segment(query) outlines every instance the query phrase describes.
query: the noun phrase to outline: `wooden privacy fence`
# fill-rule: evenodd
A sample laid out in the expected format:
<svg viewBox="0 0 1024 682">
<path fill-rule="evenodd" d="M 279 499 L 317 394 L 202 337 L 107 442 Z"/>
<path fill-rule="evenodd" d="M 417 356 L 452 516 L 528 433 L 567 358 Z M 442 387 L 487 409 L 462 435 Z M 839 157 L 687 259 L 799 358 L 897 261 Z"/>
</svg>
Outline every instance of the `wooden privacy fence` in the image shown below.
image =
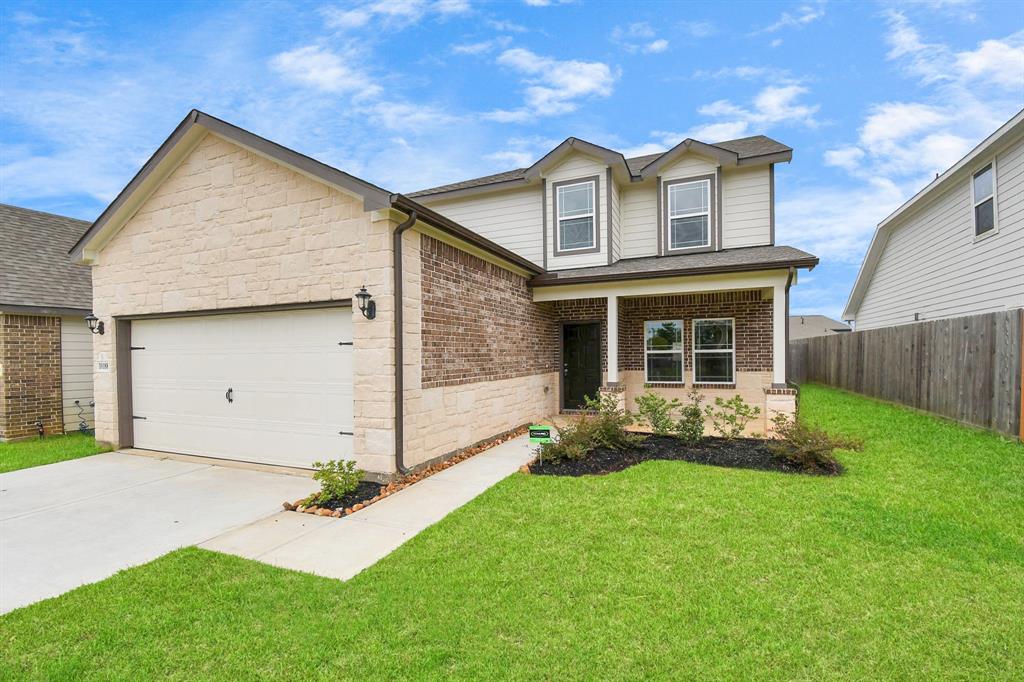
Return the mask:
<svg viewBox="0 0 1024 682">
<path fill-rule="evenodd" d="M 816 382 L 899 403 L 1023 439 L 1021 386 L 1024 381 L 1022 365 L 1022 330 L 1024 326 L 1024 309 L 924 322 L 895 327 L 845 333 L 794 341 L 790 345 L 790 378 L 797 383 Z"/>
</svg>

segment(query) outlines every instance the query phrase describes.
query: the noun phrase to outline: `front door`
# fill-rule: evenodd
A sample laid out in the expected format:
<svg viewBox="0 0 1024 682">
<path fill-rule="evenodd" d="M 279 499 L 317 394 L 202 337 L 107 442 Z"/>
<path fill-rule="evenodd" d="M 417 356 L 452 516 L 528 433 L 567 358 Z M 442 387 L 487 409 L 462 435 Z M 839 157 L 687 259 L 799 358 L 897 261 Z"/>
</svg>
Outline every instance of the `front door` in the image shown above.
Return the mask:
<svg viewBox="0 0 1024 682">
<path fill-rule="evenodd" d="M 600 323 L 568 323 L 563 325 L 563 409 L 579 409 L 583 407 L 585 397 L 596 398 L 601 384 L 601 352 Z"/>
</svg>

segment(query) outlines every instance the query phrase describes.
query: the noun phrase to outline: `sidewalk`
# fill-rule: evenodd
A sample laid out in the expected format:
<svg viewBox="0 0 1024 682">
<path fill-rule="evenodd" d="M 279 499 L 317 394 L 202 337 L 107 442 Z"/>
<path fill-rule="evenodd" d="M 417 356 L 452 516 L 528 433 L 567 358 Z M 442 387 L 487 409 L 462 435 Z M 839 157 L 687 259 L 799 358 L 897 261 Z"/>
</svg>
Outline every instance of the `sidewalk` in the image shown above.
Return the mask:
<svg viewBox="0 0 1024 682">
<path fill-rule="evenodd" d="M 283 512 L 229 532 L 201 544 L 202 548 L 232 554 L 278 566 L 343 580 L 347 580 L 389 554 L 406 541 L 514 472 L 533 458 L 533 448 L 525 435 L 490 449 L 400 491 L 354 514 L 337 519 L 293 512 Z"/>
</svg>

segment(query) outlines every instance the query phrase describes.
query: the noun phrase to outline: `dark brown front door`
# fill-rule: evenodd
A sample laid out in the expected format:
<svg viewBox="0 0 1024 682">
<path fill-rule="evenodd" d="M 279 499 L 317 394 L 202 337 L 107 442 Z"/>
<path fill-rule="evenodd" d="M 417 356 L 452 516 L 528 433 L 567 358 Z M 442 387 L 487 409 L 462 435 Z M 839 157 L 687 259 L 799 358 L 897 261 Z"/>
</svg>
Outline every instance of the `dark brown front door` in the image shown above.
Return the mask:
<svg viewBox="0 0 1024 682">
<path fill-rule="evenodd" d="M 563 325 L 563 409 L 578 409 L 584 407 L 584 396 L 596 398 L 601 384 L 601 344 L 599 323 L 573 323 Z"/>
</svg>

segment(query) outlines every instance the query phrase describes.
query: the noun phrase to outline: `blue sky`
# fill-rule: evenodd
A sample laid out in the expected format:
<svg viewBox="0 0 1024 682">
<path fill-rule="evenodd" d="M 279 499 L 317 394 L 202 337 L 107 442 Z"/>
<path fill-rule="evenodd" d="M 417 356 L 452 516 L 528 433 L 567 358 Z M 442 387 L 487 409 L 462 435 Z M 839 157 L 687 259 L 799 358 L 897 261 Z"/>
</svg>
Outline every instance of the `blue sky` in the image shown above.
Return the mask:
<svg viewBox="0 0 1024 682">
<path fill-rule="evenodd" d="M 667 148 L 687 136 L 711 142 L 757 133 L 771 136 L 795 148 L 793 163 L 777 168 L 777 240 L 820 255 L 823 262 L 794 289 L 793 311 L 839 315 L 874 227 L 884 216 L 1024 106 L 1024 12 L 1020 3 L 929 0 L 899 3 L 685 3 L 434 0 L 341 3 L 93 2 L 6 2 L 0 10 L 0 201 L 93 220 L 193 106 L 395 191 L 408 191 L 528 164 L 570 135 L 636 155 Z"/>
</svg>

